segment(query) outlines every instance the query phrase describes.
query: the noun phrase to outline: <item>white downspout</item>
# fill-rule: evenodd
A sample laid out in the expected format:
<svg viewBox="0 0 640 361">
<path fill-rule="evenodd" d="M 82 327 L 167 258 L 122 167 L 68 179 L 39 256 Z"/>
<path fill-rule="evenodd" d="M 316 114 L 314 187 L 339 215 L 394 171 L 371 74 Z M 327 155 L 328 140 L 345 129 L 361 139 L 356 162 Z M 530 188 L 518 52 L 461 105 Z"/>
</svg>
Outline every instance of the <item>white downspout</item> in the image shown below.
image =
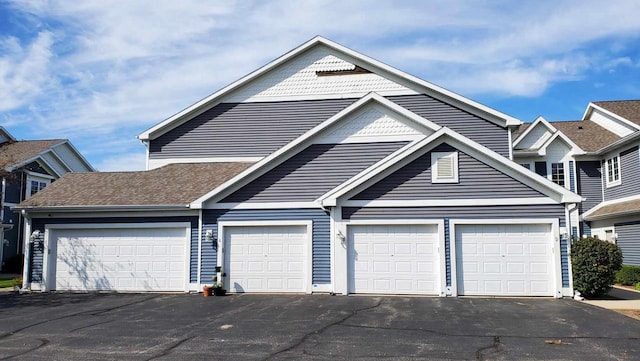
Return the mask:
<svg viewBox="0 0 640 361">
<path fill-rule="evenodd" d="M 23 282 L 22 289 L 26 290 L 31 288 L 31 283 L 29 282 L 29 278 L 31 265 L 30 261 L 31 257 L 31 250 L 30 243 L 32 222 L 26 211 L 23 208 L 22 213 L 23 219 L 25 220 L 24 227 L 23 241 L 24 257 L 23 278 Z"/>
</svg>

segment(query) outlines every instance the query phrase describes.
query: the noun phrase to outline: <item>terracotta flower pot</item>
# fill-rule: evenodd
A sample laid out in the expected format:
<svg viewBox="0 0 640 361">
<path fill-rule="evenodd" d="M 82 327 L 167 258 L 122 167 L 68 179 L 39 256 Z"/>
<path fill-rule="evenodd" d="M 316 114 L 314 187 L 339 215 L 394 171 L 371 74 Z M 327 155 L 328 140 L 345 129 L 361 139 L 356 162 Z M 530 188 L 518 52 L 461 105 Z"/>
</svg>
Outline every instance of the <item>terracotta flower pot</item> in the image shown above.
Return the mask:
<svg viewBox="0 0 640 361">
<path fill-rule="evenodd" d="M 206 286 L 203 286 L 203 295 L 204 297 L 208 297 L 212 295 L 212 293 L 213 287 L 204 285 Z"/>
</svg>

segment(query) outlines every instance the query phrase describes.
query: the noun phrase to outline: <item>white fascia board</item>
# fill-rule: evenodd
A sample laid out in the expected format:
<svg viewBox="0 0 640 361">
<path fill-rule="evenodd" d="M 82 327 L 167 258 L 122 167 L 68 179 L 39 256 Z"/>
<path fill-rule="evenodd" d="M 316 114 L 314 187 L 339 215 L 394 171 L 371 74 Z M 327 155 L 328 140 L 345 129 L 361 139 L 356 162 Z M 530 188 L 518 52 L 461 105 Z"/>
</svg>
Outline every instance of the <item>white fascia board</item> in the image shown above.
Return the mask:
<svg viewBox="0 0 640 361">
<path fill-rule="evenodd" d="M 509 205 L 536 204 L 540 205 L 549 204 L 557 204 L 557 202 L 547 197 L 530 197 L 528 198 L 493 198 L 471 199 L 435 199 L 413 200 L 349 200 L 339 203 L 344 207 L 392 207 L 396 208 L 409 207 L 437 207 L 460 206 L 478 206 Z"/>
<path fill-rule="evenodd" d="M 55 148 L 61 145 L 68 145 L 77 158 L 81 161 L 90 172 L 95 172 L 96 170 L 89 162 L 78 150 L 69 140 L 65 140 L 65 142 L 52 147 L 53 151 L 57 155 L 54 148 Z M 60 155 L 58 158 L 62 160 L 62 161 L 66 166 L 66 164 Z M 69 167 L 67 166 L 67 168 L 71 168 Z"/>
<path fill-rule="evenodd" d="M 352 58 L 357 63 L 374 72 L 378 71 L 396 77 L 402 82 L 411 83 L 428 94 L 440 99 L 444 98 L 464 110 L 479 116 L 487 116 L 491 122 L 504 127 L 523 124 L 520 120 L 433 84 L 409 74 L 322 37 L 317 36 L 260 68 L 256 70 L 207 97 L 197 102 L 138 135 L 138 139 L 145 141 L 153 139 L 166 131 L 203 112 L 216 104 L 223 96 L 244 85 L 311 48 L 321 44 Z"/>
<path fill-rule="evenodd" d="M 574 155 L 581 155 L 587 153 L 574 143 L 565 135 L 560 131 L 556 130 L 556 132 L 541 146 L 537 152 L 541 156 L 545 156 L 547 148 L 558 138 L 566 143 L 572 150 Z"/>
<path fill-rule="evenodd" d="M 436 133 L 414 144 L 404 152 L 391 159 L 386 159 L 384 163 L 381 161 L 324 195 L 318 199 L 324 206 L 335 206 L 338 199 L 392 166 L 396 164 L 404 158 L 410 156 L 414 153 L 423 154 L 433 147 L 433 142 L 446 136 L 451 141 L 451 145 L 475 158 L 480 160 L 509 176 L 523 183 L 528 185 L 560 203 L 578 203 L 582 201 L 582 197 L 521 166 L 514 162 L 468 138 L 448 128 L 444 127 Z"/>
<path fill-rule="evenodd" d="M 321 42 L 322 38 L 317 36 L 277 58 L 271 62 L 257 69 L 214 93 L 204 98 L 138 135 L 138 139 L 145 141 L 154 139 L 158 132 L 175 122 L 181 125 L 180 120 L 188 120 L 184 117 L 194 116 L 204 111 L 215 104 L 220 98 L 230 92 L 246 84 L 301 53 L 305 51 L 316 44 Z"/>
<path fill-rule="evenodd" d="M 326 207 L 332 207 L 337 205 L 337 200 L 354 189 L 380 174 L 398 162 L 412 154 L 427 145 L 433 142 L 445 134 L 445 127 L 427 137 L 417 141 L 408 144 L 359 173 L 318 198 L 316 201 Z"/>
<path fill-rule="evenodd" d="M 255 163 L 263 159 L 265 157 L 210 157 L 206 158 L 173 158 L 151 159 L 147 158 L 147 170 L 150 170 L 162 167 L 170 164 L 201 163 Z"/>
<path fill-rule="evenodd" d="M 17 141 L 15 137 L 10 133 L 2 126 L 0 126 L 0 132 L 7 138 L 12 141 Z"/>
<path fill-rule="evenodd" d="M 168 205 L 101 205 L 79 206 L 29 206 L 25 207 L 19 205 L 12 208 L 12 210 L 19 210 L 31 213 L 40 212 L 73 212 L 77 211 L 86 212 L 103 212 L 134 211 L 157 210 L 167 210 L 171 211 L 178 210 L 188 210 L 189 205 L 179 205 Z"/>
<path fill-rule="evenodd" d="M 624 124 L 636 129 L 636 130 L 640 130 L 640 125 L 634 123 L 619 115 L 599 106 L 592 103 L 589 103 L 587 110 L 584 115 L 582 120 L 586 120 L 586 116 L 591 113 L 593 109 L 597 110 L 617 120 L 618 120 Z"/>
<path fill-rule="evenodd" d="M 449 131 L 447 135 L 456 140 L 459 147 L 468 152 L 468 154 L 490 165 L 509 176 L 530 186 L 546 195 L 551 197 L 554 195 L 560 198 L 560 202 L 565 203 L 577 203 L 582 202 L 583 198 L 563 187 L 558 185 L 547 179 L 535 173 L 504 157 L 492 150 L 453 131 Z M 540 186 L 535 187 L 536 184 Z M 549 192 L 553 193 L 552 196 Z"/>
<path fill-rule="evenodd" d="M 518 119 L 467 98 L 407 73 L 360 53 L 325 38 L 319 37 L 320 42 L 329 47 L 344 53 L 356 59 L 387 73 L 415 84 L 419 86 L 429 94 L 441 99 L 443 96 L 464 110 L 476 115 L 488 115 L 493 119 L 487 119 L 503 127 L 522 124 L 522 121 Z"/>
<path fill-rule="evenodd" d="M 202 208 L 204 202 L 211 200 L 211 198 L 250 176 L 254 176 L 253 180 L 258 176 L 269 170 L 269 165 L 276 163 L 280 159 L 288 155 L 296 150 L 302 145 L 307 144 L 312 138 L 347 116 L 371 102 L 377 103 L 396 112 L 423 127 L 435 131 L 441 127 L 394 103 L 375 93 L 370 93 L 362 98 L 291 142 L 270 155 L 261 160 L 237 175 L 191 203 L 191 207 L 196 208 Z"/>
<path fill-rule="evenodd" d="M 54 145 L 23 161 L 12 165 L 5 169 L 10 172 L 14 170 L 30 163 L 39 159 L 43 161 L 49 167 L 51 171 L 61 177 L 61 175 L 54 171 L 50 164 L 47 163 L 42 156 L 48 152 L 51 152 L 52 148 L 65 143 L 67 141 L 65 140 L 55 144 Z M 60 158 L 56 156 L 56 158 Z"/>
<path fill-rule="evenodd" d="M 598 155 L 603 155 L 612 151 L 619 147 L 623 146 L 636 140 L 640 140 L 640 131 L 637 131 L 624 137 L 613 143 L 604 147 L 594 153 Z"/>
<path fill-rule="evenodd" d="M 259 203 L 255 202 L 253 203 L 214 203 L 206 207 L 206 209 L 226 209 L 230 210 L 235 209 L 317 209 L 322 207 L 319 203 L 315 202 L 265 202 Z"/>
<path fill-rule="evenodd" d="M 540 124 L 541 124 L 547 128 L 552 134 L 558 130 L 550 124 L 544 117 L 540 116 L 538 116 L 530 126 L 515 140 L 511 148 L 515 148 L 519 142 L 526 138 L 526 137 L 534 128 Z"/>
</svg>

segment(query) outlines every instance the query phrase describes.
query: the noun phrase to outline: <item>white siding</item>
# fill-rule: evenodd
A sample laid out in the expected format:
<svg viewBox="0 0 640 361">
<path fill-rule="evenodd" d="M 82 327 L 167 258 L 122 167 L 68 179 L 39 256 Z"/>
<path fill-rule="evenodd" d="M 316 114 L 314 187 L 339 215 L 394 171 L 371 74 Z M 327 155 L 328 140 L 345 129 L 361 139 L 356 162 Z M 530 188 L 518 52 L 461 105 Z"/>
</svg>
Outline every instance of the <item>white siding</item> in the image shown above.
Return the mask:
<svg viewBox="0 0 640 361">
<path fill-rule="evenodd" d="M 589 119 L 593 121 L 601 126 L 606 129 L 612 132 L 621 137 L 627 136 L 637 130 L 631 126 L 624 123 L 607 115 L 596 109 L 591 112 Z"/>
<path fill-rule="evenodd" d="M 272 99 L 311 97 L 330 96 L 367 93 L 372 91 L 379 92 L 394 92 L 406 94 L 415 94 L 415 92 L 401 85 L 373 73 L 350 75 L 317 76 L 316 71 L 330 71 L 349 70 L 355 68 L 352 64 L 336 57 L 326 47 L 317 47 L 289 61 L 225 97 L 223 102 L 242 102 L 265 101 Z"/>
<path fill-rule="evenodd" d="M 526 135 L 526 137 L 518 143 L 516 149 L 537 149 L 541 147 L 549 138 L 553 134 L 543 125 L 539 123 Z"/>
</svg>

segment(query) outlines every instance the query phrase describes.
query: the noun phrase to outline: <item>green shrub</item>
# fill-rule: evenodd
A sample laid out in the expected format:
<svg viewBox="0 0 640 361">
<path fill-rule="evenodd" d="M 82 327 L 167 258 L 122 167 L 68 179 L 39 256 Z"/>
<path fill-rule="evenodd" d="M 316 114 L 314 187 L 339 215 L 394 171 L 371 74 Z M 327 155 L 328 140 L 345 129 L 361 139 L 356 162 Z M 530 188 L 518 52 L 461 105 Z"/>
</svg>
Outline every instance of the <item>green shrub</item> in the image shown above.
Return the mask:
<svg viewBox="0 0 640 361">
<path fill-rule="evenodd" d="M 606 295 L 614 281 L 616 272 L 620 270 L 622 266 L 622 253 L 618 246 L 607 241 L 591 237 L 574 239 L 571 250 L 571 258 L 573 273 L 574 288 L 580 292 L 586 298 L 599 297 Z"/>
<path fill-rule="evenodd" d="M 635 289 L 639 291 L 640 291 L 640 282 L 639 282 L 635 285 Z"/>
<path fill-rule="evenodd" d="M 640 266 L 623 265 L 621 270 L 616 273 L 615 283 L 619 283 L 624 285 L 628 285 L 630 286 L 640 282 Z"/>
</svg>

